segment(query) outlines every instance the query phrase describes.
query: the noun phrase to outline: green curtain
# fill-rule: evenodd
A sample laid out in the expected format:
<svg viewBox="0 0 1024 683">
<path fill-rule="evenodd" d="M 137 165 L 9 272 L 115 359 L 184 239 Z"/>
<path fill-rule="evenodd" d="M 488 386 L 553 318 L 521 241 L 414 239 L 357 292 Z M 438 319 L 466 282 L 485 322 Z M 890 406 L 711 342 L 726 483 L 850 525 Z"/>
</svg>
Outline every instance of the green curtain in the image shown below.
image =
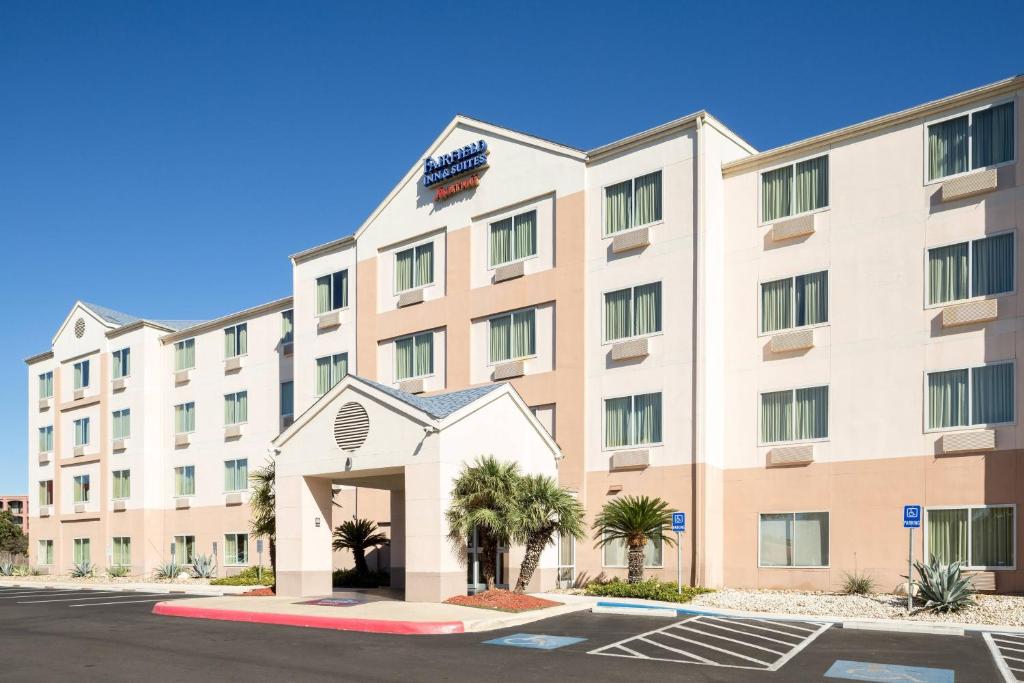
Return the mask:
<svg viewBox="0 0 1024 683">
<path fill-rule="evenodd" d="M 402 380 L 410 378 L 414 376 L 414 361 L 415 357 L 414 350 L 414 337 L 400 339 L 395 342 L 395 354 L 396 366 L 395 375 L 397 380 Z"/>
<path fill-rule="evenodd" d="M 1014 233 L 1005 234 L 974 241 L 972 245 L 972 296 L 984 296 L 1012 291 L 1014 275 Z"/>
<path fill-rule="evenodd" d="M 948 564 L 955 561 L 968 563 L 968 511 L 964 509 L 933 509 L 927 511 L 928 560 L 933 557 L 941 563 Z"/>
<path fill-rule="evenodd" d="M 536 244 L 537 216 L 536 211 L 531 211 L 514 217 L 515 224 L 514 229 L 514 258 L 519 259 L 527 258 L 536 254 Z"/>
<path fill-rule="evenodd" d="M 764 173 L 761 177 L 762 193 L 762 222 L 768 222 L 791 215 L 792 211 L 792 200 L 793 166 L 788 166 Z"/>
<path fill-rule="evenodd" d="M 928 126 L 928 139 L 929 179 L 932 180 L 955 174 L 964 172 L 968 170 L 968 116 L 960 117 Z"/>
<path fill-rule="evenodd" d="M 238 338 L 237 347 L 237 355 L 247 355 L 247 324 L 244 323 L 237 326 L 237 334 Z"/>
<path fill-rule="evenodd" d="M 971 424 L 993 424 L 1011 422 L 1014 417 L 1014 379 L 1012 362 L 974 368 L 971 372 L 972 386 L 972 417 Z"/>
<path fill-rule="evenodd" d="M 404 291 L 413 288 L 414 284 L 413 273 L 413 268 L 414 252 L 412 248 L 396 253 L 395 270 L 395 287 L 398 292 Z"/>
<path fill-rule="evenodd" d="M 53 451 L 53 437 L 52 426 L 39 428 L 39 452 L 44 453 Z"/>
<path fill-rule="evenodd" d="M 282 382 L 280 388 L 280 412 L 281 416 L 294 415 L 294 381 Z"/>
<path fill-rule="evenodd" d="M 77 503 L 89 502 L 90 494 L 90 475 L 80 475 L 75 477 L 74 478 L 74 502 Z"/>
<path fill-rule="evenodd" d="M 113 413 L 113 437 L 115 440 L 122 439 L 130 438 L 130 409 L 124 409 Z"/>
<path fill-rule="evenodd" d="M 237 535 L 233 534 L 227 534 L 225 537 L 225 562 L 230 565 L 237 564 L 238 547 L 237 540 Z"/>
<path fill-rule="evenodd" d="M 636 445 L 662 443 L 662 393 L 652 393 L 634 396 L 634 411 L 635 437 L 632 442 Z"/>
<path fill-rule="evenodd" d="M 418 335 L 414 338 L 415 346 L 415 372 L 417 376 L 423 376 L 433 374 L 433 332 Z"/>
<path fill-rule="evenodd" d="M 794 566 L 805 567 L 816 567 L 827 566 L 829 562 L 829 516 L 827 512 L 812 512 L 810 513 L 795 513 L 793 527 L 793 560 Z"/>
<path fill-rule="evenodd" d="M 75 564 L 81 564 L 91 561 L 90 544 L 90 539 L 84 538 L 82 539 L 74 539 L 74 560 Z"/>
<path fill-rule="evenodd" d="M 618 447 L 630 445 L 631 429 L 631 397 L 618 398 L 605 400 L 605 447 Z"/>
<path fill-rule="evenodd" d="M 189 496 L 195 494 L 195 475 L 193 466 L 186 466 L 178 469 L 181 471 L 181 488 L 179 491 L 179 495 Z"/>
<path fill-rule="evenodd" d="M 248 484 L 248 478 L 247 459 L 240 459 L 225 462 L 225 491 L 237 491 L 246 489 Z"/>
<path fill-rule="evenodd" d="M 333 365 L 332 370 L 332 376 L 330 386 L 332 387 L 337 384 L 348 374 L 347 369 L 347 365 L 348 357 L 346 352 L 341 354 L 336 354 L 332 360 Z"/>
<path fill-rule="evenodd" d="M 189 339 L 175 344 L 175 370 L 178 371 L 193 368 L 195 364 L 194 359 L 194 339 Z"/>
<path fill-rule="evenodd" d="M 39 398 L 41 399 L 53 397 L 53 377 L 52 372 L 48 372 L 39 375 Z"/>
<path fill-rule="evenodd" d="M 827 154 L 819 157 L 800 162 L 795 165 L 795 214 L 818 209 L 828 206 L 829 199 L 828 192 L 829 158 Z"/>
<path fill-rule="evenodd" d="M 41 506 L 46 506 L 51 504 L 50 499 L 50 491 L 47 485 L 47 482 L 39 482 L 38 489 L 38 504 Z"/>
<path fill-rule="evenodd" d="M 174 536 L 175 546 L 175 562 L 180 565 L 190 564 L 194 561 L 195 553 L 195 536 Z"/>
<path fill-rule="evenodd" d="M 113 539 L 113 564 L 116 566 L 129 566 L 131 563 L 130 538 L 126 537 L 117 537 Z"/>
<path fill-rule="evenodd" d="M 780 391 L 761 394 L 761 442 L 766 443 L 773 443 L 793 440 L 793 391 Z"/>
<path fill-rule="evenodd" d="M 802 275 L 795 278 L 795 323 L 796 327 L 823 323 L 828 321 L 828 270 L 815 273 Z"/>
<path fill-rule="evenodd" d="M 608 235 L 628 229 L 631 225 L 632 181 L 625 181 L 605 188 L 604 224 L 604 233 Z"/>
<path fill-rule="evenodd" d="M 494 318 L 489 321 L 490 325 L 489 361 L 493 363 L 502 361 L 509 360 L 511 356 L 511 327 L 512 325 L 511 316 L 508 315 Z"/>
<path fill-rule="evenodd" d="M 761 514 L 759 520 L 760 530 L 759 565 L 768 567 L 781 566 L 791 566 L 793 562 L 793 515 L 788 513 L 773 513 L 771 514 Z"/>
<path fill-rule="evenodd" d="M 761 328 L 762 332 L 769 332 L 786 329 L 792 327 L 793 289 L 793 279 L 788 278 L 764 283 L 761 286 L 762 310 L 762 321 Z"/>
<path fill-rule="evenodd" d="M 87 445 L 89 442 L 89 418 L 82 418 L 74 422 L 75 438 L 75 446 Z"/>
<path fill-rule="evenodd" d="M 1014 562 L 1014 544 L 1013 531 L 1014 525 L 1013 508 L 1009 507 L 993 507 L 971 509 L 971 565 L 981 567 L 1011 567 Z"/>
<path fill-rule="evenodd" d="M 633 315 L 634 321 L 633 330 L 635 335 L 641 335 L 661 332 L 661 282 L 636 287 L 634 291 L 634 298 Z"/>
<path fill-rule="evenodd" d="M 512 261 L 514 257 L 513 254 L 513 227 L 514 223 L 513 218 L 509 218 L 490 225 L 490 266 L 494 266 Z"/>
<path fill-rule="evenodd" d="M 968 397 L 967 392 L 968 370 L 952 370 L 928 374 L 928 420 L 929 428 L 944 428 L 968 425 Z"/>
<path fill-rule="evenodd" d="M 80 389 L 89 386 L 89 368 L 90 364 L 88 360 L 74 364 L 74 389 Z"/>
<path fill-rule="evenodd" d="M 318 315 L 327 312 L 331 310 L 331 275 L 320 277 L 316 279 L 316 311 Z"/>
<path fill-rule="evenodd" d="M 662 177 L 661 170 L 653 173 L 636 178 L 634 187 L 635 217 L 634 225 L 644 225 L 661 220 L 662 216 Z"/>
<path fill-rule="evenodd" d="M 416 247 L 416 269 L 415 286 L 423 286 L 434 282 L 433 259 L 433 243 L 428 243 Z"/>
<path fill-rule="evenodd" d="M 224 350 L 225 358 L 230 358 L 238 355 L 236 352 L 236 327 L 232 326 L 224 330 L 225 334 L 224 341 L 225 341 Z"/>
<path fill-rule="evenodd" d="M 533 356 L 535 352 L 535 310 L 516 312 L 512 315 L 511 348 L 511 358 L 523 358 Z"/>
<path fill-rule="evenodd" d="M 796 440 L 828 438 L 828 386 L 798 389 L 795 393 L 796 411 Z"/>
<path fill-rule="evenodd" d="M 631 290 L 627 289 L 605 293 L 605 340 L 609 341 L 632 336 L 630 307 L 631 303 Z"/>
<path fill-rule="evenodd" d="M 282 330 L 281 337 L 282 343 L 289 343 L 293 341 L 294 327 L 293 314 L 293 310 L 290 310 L 282 312 Z"/>
<path fill-rule="evenodd" d="M 968 243 L 961 243 L 942 247 L 930 249 L 928 253 L 929 271 L 929 304 L 936 304 L 968 298 Z"/>
<path fill-rule="evenodd" d="M 972 117 L 972 168 L 981 168 L 1011 160 L 1014 155 L 1014 116 L 1013 101 L 975 113 Z"/>
<path fill-rule="evenodd" d="M 119 379 L 130 375 L 130 349 L 121 349 L 112 353 L 112 375 L 113 379 Z"/>
<path fill-rule="evenodd" d="M 331 357 L 324 357 L 316 360 L 317 390 L 317 395 L 321 396 L 327 392 L 331 386 L 331 371 L 332 361 Z"/>
</svg>

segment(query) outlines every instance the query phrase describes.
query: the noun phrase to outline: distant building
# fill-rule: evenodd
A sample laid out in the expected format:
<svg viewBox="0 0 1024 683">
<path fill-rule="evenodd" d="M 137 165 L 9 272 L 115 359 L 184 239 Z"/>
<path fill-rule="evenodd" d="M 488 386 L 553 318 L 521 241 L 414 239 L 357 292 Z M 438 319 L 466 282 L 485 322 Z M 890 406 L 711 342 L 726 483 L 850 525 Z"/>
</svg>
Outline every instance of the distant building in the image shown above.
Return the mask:
<svg viewBox="0 0 1024 683">
<path fill-rule="evenodd" d="M 0 496 L 0 511 L 10 511 L 14 518 L 14 522 L 20 525 L 23 533 L 28 535 L 28 500 L 27 496 Z"/>
</svg>

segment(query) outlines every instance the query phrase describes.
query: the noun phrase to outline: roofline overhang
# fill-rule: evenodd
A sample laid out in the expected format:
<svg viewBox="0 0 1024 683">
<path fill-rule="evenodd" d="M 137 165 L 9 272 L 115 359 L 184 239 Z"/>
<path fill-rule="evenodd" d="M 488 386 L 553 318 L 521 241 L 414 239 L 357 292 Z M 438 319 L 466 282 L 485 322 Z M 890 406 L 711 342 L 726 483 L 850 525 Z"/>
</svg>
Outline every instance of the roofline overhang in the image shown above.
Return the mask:
<svg viewBox="0 0 1024 683">
<path fill-rule="evenodd" d="M 142 319 L 113 329 L 104 334 L 109 339 L 114 338 L 126 333 L 140 329 L 144 327 L 149 327 L 161 331 L 174 333 L 174 328 L 168 327 L 149 320 Z"/>
<path fill-rule="evenodd" d="M 279 299 L 208 321 L 165 335 L 160 338 L 161 343 L 166 344 L 178 341 L 221 328 L 228 325 L 271 313 L 286 310 L 293 306 L 293 297 L 289 296 Z"/>
<path fill-rule="evenodd" d="M 49 360 L 54 358 L 54 353 L 52 349 L 51 350 L 39 353 L 24 359 L 24 363 L 27 365 L 32 365 L 42 361 Z"/>
<path fill-rule="evenodd" d="M 309 248 L 289 256 L 289 258 L 295 265 L 314 258 L 338 251 L 355 244 L 355 239 L 353 235 L 348 235 L 339 239 Z"/>
<path fill-rule="evenodd" d="M 705 110 L 698 111 L 596 148 L 588 152 L 588 163 L 602 160 L 609 156 L 639 145 L 648 143 L 690 128 L 695 128 L 698 119 L 713 127 L 726 137 L 752 155 L 758 151 L 748 142 L 733 131 L 723 123 Z"/>
</svg>

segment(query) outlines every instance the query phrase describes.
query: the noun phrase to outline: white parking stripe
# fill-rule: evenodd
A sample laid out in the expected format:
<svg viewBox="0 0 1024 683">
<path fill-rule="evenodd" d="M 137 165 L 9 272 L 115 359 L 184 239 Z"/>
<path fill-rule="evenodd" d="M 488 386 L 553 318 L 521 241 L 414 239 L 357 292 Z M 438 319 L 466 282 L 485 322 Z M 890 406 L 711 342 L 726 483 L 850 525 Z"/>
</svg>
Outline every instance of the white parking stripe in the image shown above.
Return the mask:
<svg viewBox="0 0 1024 683">
<path fill-rule="evenodd" d="M 792 642 L 748 632 L 733 628 L 711 623 L 705 621 L 702 622 L 705 627 L 714 628 L 731 632 L 753 638 L 758 638 L 781 644 L 788 648 L 796 644 Z"/>
<path fill-rule="evenodd" d="M 662 634 L 667 636 L 705 648 L 718 651 L 731 656 L 761 664 L 766 667 L 770 665 L 770 662 L 765 661 L 746 655 L 741 654 L 713 645 L 674 634 L 666 631 Z"/>
<path fill-rule="evenodd" d="M 677 626 L 681 630 L 685 630 L 703 635 L 709 637 L 723 640 L 735 643 L 747 647 L 769 652 L 773 654 L 780 655 L 786 651 L 776 650 L 763 646 L 750 643 L 740 640 L 704 631 L 686 626 Z M 665 635 L 674 635 L 666 631 Z"/>
<path fill-rule="evenodd" d="M 142 603 L 161 602 L 167 600 L 166 595 L 158 598 L 138 600 L 125 600 L 112 602 L 98 603 L 89 603 L 68 605 L 68 607 L 85 607 L 109 605 L 115 605 L 135 603 Z"/>
<path fill-rule="evenodd" d="M 712 661 L 695 654 L 684 651 L 644 637 L 640 637 L 639 639 L 647 643 L 663 648 L 708 664 L 714 664 Z"/>
<path fill-rule="evenodd" d="M 729 623 L 737 626 L 774 633 L 798 639 L 802 638 L 805 636 L 776 629 L 772 629 L 761 626 L 748 623 L 737 620 L 732 620 L 715 617 L 707 617 L 704 619 L 705 623 L 711 621 L 716 622 Z"/>
<path fill-rule="evenodd" d="M 785 628 L 791 628 L 797 630 L 806 632 L 811 633 L 815 632 L 816 629 L 793 625 L 792 623 L 784 622 L 780 622 L 768 620 L 758 620 L 761 621 L 778 626 L 781 626 Z"/>
<path fill-rule="evenodd" d="M 996 665 L 1003 677 L 1005 683 L 1016 683 L 1024 679 L 1017 676 L 1014 671 L 1023 670 L 1015 665 L 1011 665 L 1006 661 L 1008 658 L 1001 650 L 1006 646 L 998 644 L 1002 642 L 1010 642 L 1015 645 L 1021 644 L 1015 640 L 1003 640 L 1008 634 L 984 632 L 982 636 L 988 646 Z"/>
<path fill-rule="evenodd" d="M 17 599 L 27 597 L 33 597 L 61 595 L 67 595 L 77 593 L 81 593 L 84 591 L 78 590 L 69 590 L 65 591 L 55 591 L 45 592 L 37 591 L 22 593 L 0 595 L 0 600 L 6 600 Z"/>
<path fill-rule="evenodd" d="M 638 658 L 645 659 L 650 659 L 649 657 L 624 646 L 619 645 L 618 648 L 623 650 Z"/>
<path fill-rule="evenodd" d="M 88 597 L 78 596 L 70 598 L 19 601 L 15 604 L 35 604 L 44 603 L 67 602 L 73 602 L 82 600 L 103 599 L 108 599 L 118 594 L 135 596 L 141 594 L 133 593 L 130 594 L 118 591 L 108 591 L 104 592 L 96 592 L 100 594 L 92 597 Z M 155 595 L 153 594 L 142 594 L 145 595 Z"/>
</svg>

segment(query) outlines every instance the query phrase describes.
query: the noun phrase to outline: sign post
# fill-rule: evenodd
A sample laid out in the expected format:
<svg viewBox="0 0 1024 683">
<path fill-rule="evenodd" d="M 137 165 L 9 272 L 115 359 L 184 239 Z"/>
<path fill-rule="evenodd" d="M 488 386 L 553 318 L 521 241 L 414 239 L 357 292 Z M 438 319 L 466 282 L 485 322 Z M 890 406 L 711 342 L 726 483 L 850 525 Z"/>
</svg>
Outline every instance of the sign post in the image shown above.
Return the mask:
<svg viewBox="0 0 1024 683">
<path fill-rule="evenodd" d="M 257 543 L 258 565 L 257 573 L 260 581 L 262 579 L 262 569 L 263 539 L 257 539 Z"/>
<path fill-rule="evenodd" d="M 672 512 L 672 530 L 676 533 L 677 539 L 677 590 L 678 594 L 682 594 L 682 547 L 681 534 L 685 532 L 686 520 L 686 512 Z"/>
<path fill-rule="evenodd" d="M 914 528 L 920 528 L 921 522 L 921 505 L 904 505 L 903 523 L 904 527 L 908 529 L 908 556 L 907 607 L 908 613 L 912 611 L 912 606 L 913 582 L 912 578 L 913 566 L 913 532 Z"/>
</svg>

